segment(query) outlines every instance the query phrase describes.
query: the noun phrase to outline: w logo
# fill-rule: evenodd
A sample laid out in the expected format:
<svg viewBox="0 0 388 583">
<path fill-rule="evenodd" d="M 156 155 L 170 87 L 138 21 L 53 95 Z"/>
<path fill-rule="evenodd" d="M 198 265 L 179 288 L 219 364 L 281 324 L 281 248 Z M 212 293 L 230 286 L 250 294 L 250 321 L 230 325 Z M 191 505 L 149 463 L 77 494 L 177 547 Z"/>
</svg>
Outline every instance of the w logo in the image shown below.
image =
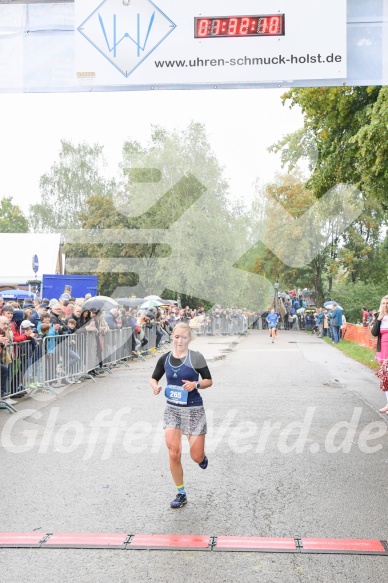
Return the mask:
<svg viewBox="0 0 388 583">
<path fill-rule="evenodd" d="M 134 71 L 177 26 L 150 0 L 132 0 L 129 4 L 116 0 L 104 0 L 77 29 L 79 33 L 117 69 L 127 78 L 131 75 Z"/>
</svg>

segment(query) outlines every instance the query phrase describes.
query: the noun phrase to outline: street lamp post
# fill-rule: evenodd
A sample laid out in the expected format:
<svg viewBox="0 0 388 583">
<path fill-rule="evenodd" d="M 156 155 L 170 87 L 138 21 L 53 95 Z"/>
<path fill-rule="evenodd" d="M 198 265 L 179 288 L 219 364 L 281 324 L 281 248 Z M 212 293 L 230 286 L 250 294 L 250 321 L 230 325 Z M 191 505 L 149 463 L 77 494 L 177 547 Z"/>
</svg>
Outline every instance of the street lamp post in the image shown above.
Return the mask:
<svg viewBox="0 0 388 583">
<path fill-rule="evenodd" d="M 277 280 L 274 285 L 274 305 L 275 311 L 277 308 L 278 292 L 279 284 Z"/>
</svg>

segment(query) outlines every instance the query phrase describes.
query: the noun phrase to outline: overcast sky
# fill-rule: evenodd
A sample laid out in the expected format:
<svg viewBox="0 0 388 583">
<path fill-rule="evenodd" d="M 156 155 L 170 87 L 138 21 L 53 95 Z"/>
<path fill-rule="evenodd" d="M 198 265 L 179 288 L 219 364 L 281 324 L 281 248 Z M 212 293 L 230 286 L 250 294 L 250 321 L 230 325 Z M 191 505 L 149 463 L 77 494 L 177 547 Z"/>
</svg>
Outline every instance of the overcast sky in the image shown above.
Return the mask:
<svg viewBox="0 0 388 583">
<path fill-rule="evenodd" d="M 300 111 L 281 105 L 281 95 L 287 90 L 283 89 L 156 91 L 138 92 L 47 94 L 0 94 L 0 105 L 2 116 L 0 150 L 0 198 L 11 196 L 15 204 L 19 204 L 26 214 L 29 205 L 40 201 L 39 178 L 49 170 L 54 161 L 58 160 L 61 139 L 69 140 L 75 145 L 82 142 L 103 144 L 108 166 L 108 174 L 114 176 L 121 157 L 121 148 L 126 139 L 135 139 L 146 145 L 150 134 L 151 124 L 158 124 L 169 130 L 185 128 L 191 121 L 205 123 L 211 145 L 219 161 L 225 168 L 225 177 L 230 181 L 232 197 L 250 199 L 253 192 L 253 184 L 258 177 L 264 183 L 271 181 L 277 171 L 281 170 L 278 156 L 267 153 L 267 148 L 287 133 L 294 131 L 304 125 Z"/>
</svg>

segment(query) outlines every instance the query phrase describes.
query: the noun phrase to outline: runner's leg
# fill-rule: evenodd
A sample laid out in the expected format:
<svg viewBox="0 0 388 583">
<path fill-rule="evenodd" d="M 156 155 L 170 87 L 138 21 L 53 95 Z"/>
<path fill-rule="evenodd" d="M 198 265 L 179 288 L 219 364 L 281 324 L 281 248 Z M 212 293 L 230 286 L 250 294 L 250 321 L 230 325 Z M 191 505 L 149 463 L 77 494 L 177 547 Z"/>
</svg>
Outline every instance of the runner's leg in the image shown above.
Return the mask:
<svg viewBox="0 0 388 583">
<path fill-rule="evenodd" d="M 200 463 L 204 460 L 205 456 L 205 452 L 204 448 L 205 442 L 205 434 L 200 435 L 188 435 L 187 437 L 189 442 L 190 448 L 190 455 L 194 462 Z"/>
<path fill-rule="evenodd" d="M 172 477 L 176 486 L 179 486 L 183 484 L 183 470 L 181 462 L 181 439 L 182 433 L 181 429 L 171 428 L 166 427 L 165 432 L 165 439 L 169 454 L 170 469 Z"/>
</svg>

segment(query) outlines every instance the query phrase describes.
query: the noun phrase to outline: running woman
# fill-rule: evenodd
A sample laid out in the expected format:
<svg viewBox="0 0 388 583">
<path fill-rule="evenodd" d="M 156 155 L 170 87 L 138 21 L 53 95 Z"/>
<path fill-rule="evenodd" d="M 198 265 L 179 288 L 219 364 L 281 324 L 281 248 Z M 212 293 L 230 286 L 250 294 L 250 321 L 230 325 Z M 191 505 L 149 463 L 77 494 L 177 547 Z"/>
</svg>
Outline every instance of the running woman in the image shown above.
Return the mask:
<svg viewBox="0 0 388 583">
<path fill-rule="evenodd" d="M 207 469 L 208 459 L 205 454 L 205 435 L 207 431 L 206 417 L 202 399 L 199 391 L 212 386 L 212 378 L 205 359 L 201 353 L 189 350 L 189 343 L 194 339 L 194 335 L 190 327 L 186 323 L 180 322 L 173 329 L 173 350 L 160 357 L 151 378 L 150 383 L 155 395 L 159 394 L 162 388 L 159 382 L 166 373 L 167 383 L 165 393 L 167 404 L 164 415 L 165 440 L 169 453 L 170 470 L 177 489 L 176 497 L 170 504 L 171 508 L 180 508 L 187 503 L 187 496 L 183 479 L 183 470 L 181 462 L 182 434 L 187 435 L 189 443 L 191 458 L 203 469 Z"/>
<path fill-rule="evenodd" d="M 270 333 L 270 337 L 272 338 L 272 343 L 274 343 L 274 340 L 277 335 L 277 325 L 279 317 L 279 313 L 275 312 L 274 308 L 272 308 L 266 319 L 267 320 Z"/>
</svg>

